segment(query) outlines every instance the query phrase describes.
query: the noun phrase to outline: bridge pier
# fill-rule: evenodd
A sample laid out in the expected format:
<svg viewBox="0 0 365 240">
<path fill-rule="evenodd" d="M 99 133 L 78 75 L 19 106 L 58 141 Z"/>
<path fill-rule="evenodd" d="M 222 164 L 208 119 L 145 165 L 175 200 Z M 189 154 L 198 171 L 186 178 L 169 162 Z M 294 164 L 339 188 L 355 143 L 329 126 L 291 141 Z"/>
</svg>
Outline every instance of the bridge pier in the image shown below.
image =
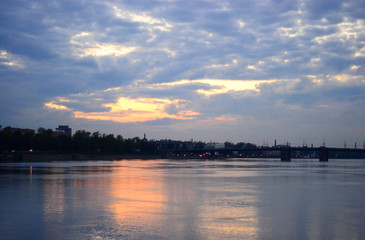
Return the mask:
<svg viewBox="0 0 365 240">
<path fill-rule="evenodd" d="M 282 148 L 280 151 L 281 161 L 286 162 L 290 162 L 291 160 L 291 149 L 289 148 Z"/>
<path fill-rule="evenodd" d="M 325 147 L 320 147 L 319 150 L 319 161 L 322 162 L 328 162 L 328 157 L 329 153 L 327 152 L 329 152 L 327 148 Z"/>
</svg>

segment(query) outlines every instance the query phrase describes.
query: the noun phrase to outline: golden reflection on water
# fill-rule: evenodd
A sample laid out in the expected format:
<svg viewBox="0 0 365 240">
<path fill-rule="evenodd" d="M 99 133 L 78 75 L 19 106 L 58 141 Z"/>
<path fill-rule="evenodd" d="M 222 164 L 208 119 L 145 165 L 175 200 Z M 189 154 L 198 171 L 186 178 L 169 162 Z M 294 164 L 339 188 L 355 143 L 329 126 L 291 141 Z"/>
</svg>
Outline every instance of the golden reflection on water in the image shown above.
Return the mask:
<svg viewBox="0 0 365 240">
<path fill-rule="evenodd" d="M 161 220 L 161 213 L 165 205 L 166 200 L 162 190 L 163 186 L 161 175 L 157 171 L 153 172 L 144 168 L 132 167 L 116 167 L 113 172 L 113 176 L 110 181 L 110 197 L 109 210 L 113 215 L 116 222 L 120 225 L 125 225 L 123 224 L 134 222 L 139 225 L 141 224 L 150 226 Z"/>
<path fill-rule="evenodd" d="M 358 205 L 351 205 L 342 194 L 328 188 L 333 186 L 326 184 L 313 184 L 313 175 L 299 179 L 300 187 L 297 182 L 290 182 L 287 177 L 283 178 L 265 174 L 264 179 L 255 171 L 239 168 L 230 168 L 218 164 L 204 164 L 194 167 L 185 167 L 189 164 L 164 161 L 134 161 L 119 161 L 107 166 L 73 167 L 68 168 L 60 167 L 48 168 L 43 176 L 34 172 L 30 180 L 36 185 L 40 179 L 42 190 L 31 191 L 32 197 L 41 192 L 42 215 L 45 226 L 39 231 L 44 231 L 48 239 L 55 239 L 54 236 L 64 236 L 71 232 L 75 234 L 81 229 L 90 236 L 103 238 L 107 233 L 114 232 L 107 239 L 116 239 L 120 236 L 128 236 L 132 239 L 137 239 L 141 236 L 157 236 L 162 239 L 265 239 L 272 237 L 278 240 L 285 236 L 297 236 L 301 239 L 320 239 L 329 236 L 333 239 L 359 239 L 362 232 L 358 225 L 361 218 Z M 355 216 L 354 224 L 351 222 Z"/>
<path fill-rule="evenodd" d="M 239 236 L 252 238 L 257 238 L 258 230 L 258 216 L 256 207 L 254 206 L 255 198 L 248 188 L 247 195 L 241 195 L 229 197 L 223 195 L 218 197 L 219 191 L 200 185 L 199 178 L 191 177 L 167 176 L 165 171 L 165 173 L 147 168 L 139 167 L 119 167 L 113 172 L 114 176 L 111 180 L 110 187 L 110 201 L 109 209 L 112 213 L 117 224 L 121 227 L 127 224 L 134 224 L 146 228 L 163 229 L 167 232 L 174 233 L 176 238 L 187 238 L 191 237 L 201 239 L 220 239 L 226 237 Z M 235 203 L 241 202 L 242 206 Z M 196 233 L 187 233 L 190 231 Z"/>
<path fill-rule="evenodd" d="M 157 168 L 150 168 L 148 163 L 141 161 L 127 161 L 110 168 L 83 167 L 81 172 L 74 171 L 81 174 L 69 179 L 48 179 L 44 185 L 43 214 L 47 235 L 61 234 L 64 230 L 62 223 L 65 219 L 66 209 L 73 209 L 74 213 L 86 213 L 87 209 L 92 210 L 99 208 L 104 209 L 104 214 L 110 218 L 115 228 L 120 230 L 127 229 L 131 230 L 131 226 L 142 231 L 161 231 L 161 234 L 168 238 L 183 239 L 220 239 L 241 236 L 246 238 L 255 239 L 258 235 L 258 214 L 255 206 L 256 196 L 254 190 L 245 187 L 243 194 L 236 191 L 243 189 L 237 185 L 228 183 L 221 185 L 210 185 L 216 180 L 221 183 L 222 178 L 238 174 L 224 171 L 217 174 L 205 184 L 201 183 L 202 176 L 193 174 L 174 175 Z M 59 173 L 64 174 L 64 169 Z"/>
</svg>

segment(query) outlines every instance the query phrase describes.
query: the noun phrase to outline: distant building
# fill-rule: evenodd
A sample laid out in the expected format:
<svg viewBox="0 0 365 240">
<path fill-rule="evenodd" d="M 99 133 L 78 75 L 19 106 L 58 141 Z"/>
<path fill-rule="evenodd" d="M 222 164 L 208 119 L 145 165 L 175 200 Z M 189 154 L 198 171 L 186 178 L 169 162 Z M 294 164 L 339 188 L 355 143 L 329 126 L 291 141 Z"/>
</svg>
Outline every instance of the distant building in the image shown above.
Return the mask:
<svg viewBox="0 0 365 240">
<path fill-rule="evenodd" d="M 158 152 L 165 152 L 176 151 L 180 149 L 182 145 L 182 142 L 180 141 L 169 140 L 171 139 L 167 140 L 160 140 L 155 142 L 155 147 Z"/>
<path fill-rule="evenodd" d="M 58 133 L 60 136 L 61 132 L 67 133 L 67 134 L 70 138 L 72 135 L 72 128 L 68 128 L 70 127 L 67 125 L 60 125 L 58 126 L 60 127 L 56 128 L 56 131 L 60 132 Z"/>
<path fill-rule="evenodd" d="M 54 130 L 56 131 L 52 131 L 52 137 L 66 136 L 69 137 L 69 134 L 66 132 L 62 130 Z"/>
<path fill-rule="evenodd" d="M 205 143 L 201 142 L 185 141 L 179 141 L 167 139 L 163 140 L 159 140 L 157 141 L 155 140 L 151 140 L 150 142 L 154 147 L 157 152 L 171 152 L 185 150 L 193 150 L 204 149 Z"/>
<path fill-rule="evenodd" d="M 225 144 L 224 143 L 220 143 L 210 142 L 212 143 L 208 143 L 205 145 L 205 149 L 207 150 L 216 149 L 223 149 L 225 148 Z"/>
<path fill-rule="evenodd" d="M 30 129 L 14 128 L 7 126 L 9 127 L 7 127 L 1 130 L 6 131 L 7 131 L 11 133 L 12 134 L 16 133 L 14 132 L 18 132 L 22 135 L 27 134 L 33 135 L 35 134 L 35 130 Z"/>
</svg>

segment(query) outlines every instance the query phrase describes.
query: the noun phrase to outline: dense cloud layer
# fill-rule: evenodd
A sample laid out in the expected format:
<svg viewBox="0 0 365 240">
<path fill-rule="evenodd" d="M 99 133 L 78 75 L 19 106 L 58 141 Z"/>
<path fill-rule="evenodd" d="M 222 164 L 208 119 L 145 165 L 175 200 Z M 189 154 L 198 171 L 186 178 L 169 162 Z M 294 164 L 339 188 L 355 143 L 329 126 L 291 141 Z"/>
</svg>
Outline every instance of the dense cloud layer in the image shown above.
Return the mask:
<svg viewBox="0 0 365 240">
<path fill-rule="evenodd" d="M 261 144 L 263 139 L 300 144 L 304 141 L 319 144 L 325 139 L 330 145 L 342 146 L 343 142 L 362 142 L 365 137 L 365 67 L 365 4 L 361 0 L 343 1 L 291 1 L 102 1 L 0 1 L 1 20 L 0 25 L 0 113 L 0 124 L 34 128 L 41 126 L 53 128 L 59 124 L 68 124 L 77 129 L 96 130 L 129 136 L 141 135 L 145 132 L 152 138 L 197 139 L 208 141 L 251 141 Z"/>
</svg>

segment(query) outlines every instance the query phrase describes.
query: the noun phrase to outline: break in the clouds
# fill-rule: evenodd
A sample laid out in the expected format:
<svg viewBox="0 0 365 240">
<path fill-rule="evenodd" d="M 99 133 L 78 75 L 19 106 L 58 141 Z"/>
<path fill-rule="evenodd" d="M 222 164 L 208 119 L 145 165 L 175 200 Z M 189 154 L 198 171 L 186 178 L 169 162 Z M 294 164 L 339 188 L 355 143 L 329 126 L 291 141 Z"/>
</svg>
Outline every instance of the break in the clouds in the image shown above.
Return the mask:
<svg viewBox="0 0 365 240">
<path fill-rule="evenodd" d="M 343 1 L 304 1 L 142 1 L 15 1 L 0 2 L 1 21 L 0 26 L 0 102 L 0 124 L 36 128 L 40 126 L 53 128 L 59 124 L 69 124 L 75 129 L 96 130 L 131 136 L 140 135 L 145 132 L 152 138 L 197 139 L 207 141 L 252 141 L 260 144 L 264 140 L 290 141 L 294 144 L 309 143 L 320 144 L 324 140 L 329 144 L 340 146 L 345 141 L 362 142 L 365 138 L 365 68 L 365 4 L 361 0 Z"/>
</svg>

